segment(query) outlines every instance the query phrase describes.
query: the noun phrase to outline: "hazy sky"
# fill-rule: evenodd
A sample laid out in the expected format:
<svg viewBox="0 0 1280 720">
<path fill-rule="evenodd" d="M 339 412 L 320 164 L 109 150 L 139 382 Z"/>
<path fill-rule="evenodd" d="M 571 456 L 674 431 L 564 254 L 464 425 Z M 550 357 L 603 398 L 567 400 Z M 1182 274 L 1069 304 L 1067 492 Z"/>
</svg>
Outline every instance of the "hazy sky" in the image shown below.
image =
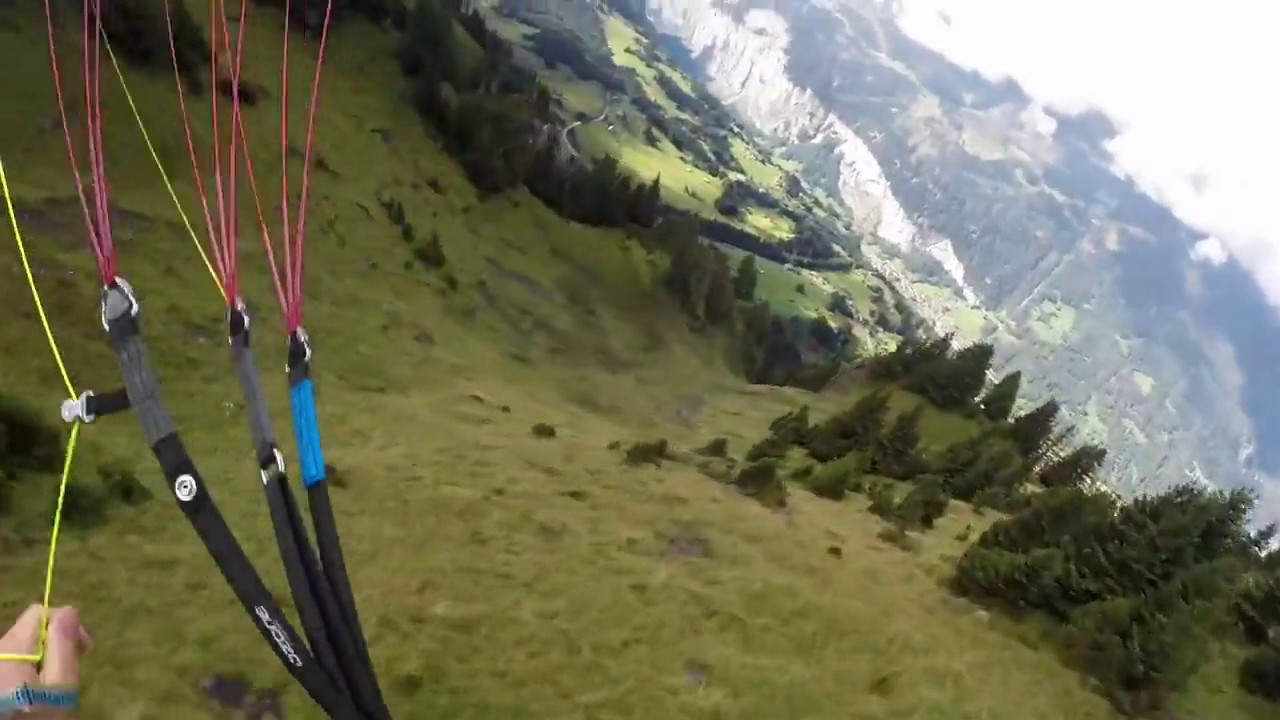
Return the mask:
<svg viewBox="0 0 1280 720">
<path fill-rule="evenodd" d="M 1149 193 L 1171 207 L 1183 220 L 1212 236 L 1195 248 L 1193 255 L 1204 262 L 1222 262 L 1228 252 L 1258 278 L 1271 301 L 1280 307 L 1280 85 L 1280 3 L 1267 0 L 903 0 L 902 26 L 908 34 L 960 64 L 991 76 L 1012 76 L 1035 98 L 1064 109 L 1094 107 L 1108 113 L 1123 132 L 1111 147 L 1119 168 L 1132 176 Z M 947 14 L 949 26 L 937 13 Z"/>
</svg>

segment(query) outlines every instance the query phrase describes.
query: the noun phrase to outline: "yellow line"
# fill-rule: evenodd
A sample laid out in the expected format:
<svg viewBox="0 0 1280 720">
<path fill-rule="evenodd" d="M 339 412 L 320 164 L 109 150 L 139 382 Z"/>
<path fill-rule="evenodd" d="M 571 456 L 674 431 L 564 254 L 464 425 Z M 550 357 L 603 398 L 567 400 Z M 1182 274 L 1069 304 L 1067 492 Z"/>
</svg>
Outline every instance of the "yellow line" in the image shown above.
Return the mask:
<svg viewBox="0 0 1280 720">
<path fill-rule="evenodd" d="M 3 160 L 0 158 L 0 188 L 3 192 L 8 214 L 14 233 L 25 274 L 48 342 L 70 398 L 75 398 L 76 394 L 61 354 L 58 348 L 40 297 L 35 284 L 34 275 L 29 263 L 6 176 L 4 170 Z"/>
<path fill-rule="evenodd" d="M 43 595 L 43 608 L 37 654 L 33 655 L 0 654 L 0 661 L 13 661 L 38 663 L 42 661 L 47 647 L 49 612 L 49 605 L 52 594 L 57 545 L 60 533 L 65 493 L 70 477 L 81 424 L 77 421 L 72 427 L 65 451 L 64 464 L 52 526 Z M 0 185 L 28 284 L 56 364 L 71 398 L 75 398 L 76 394 L 47 318 L 27 255 L 6 175 L 2 158 L 0 158 Z"/>
<path fill-rule="evenodd" d="M 138 110 L 105 32 L 103 30 L 102 38 L 109 57 L 134 118 L 167 190 L 204 264 L 224 301 L 226 301 L 226 292 L 187 215 L 165 170 Z"/>
</svg>

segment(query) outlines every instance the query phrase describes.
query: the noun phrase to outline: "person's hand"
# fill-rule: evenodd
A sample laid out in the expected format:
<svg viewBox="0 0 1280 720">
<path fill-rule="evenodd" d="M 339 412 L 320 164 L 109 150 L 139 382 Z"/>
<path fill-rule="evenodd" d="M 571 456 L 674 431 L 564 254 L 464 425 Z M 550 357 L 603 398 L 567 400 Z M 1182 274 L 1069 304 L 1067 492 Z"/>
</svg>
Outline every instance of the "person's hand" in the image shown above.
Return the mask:
<svg viewBox="0 0 1280 720">
<path fill-rule="evenodd" d="M 46 652 L 40 665 L 27 661 L 0 661 L 0 698 L 10 700 L 17 689 L 27 686 L 38 692 L 43 689 L 62 692 L 79 690 L 79 661 L 81 653 L 91 646 L 91 638 L 80 623 L 78 610 L 69 607 L 50 608 Z M 0 655 L 35 655 L 38 651 L 43 605 L 33 604 L 27 608 L 0 640 Z M 26 718 L 69 718 L 74 716 L 74 711 L 64 711 L 48 705 L 36 705 L 30 713 L 19 716 Z M 0 717 L 6 717 L 1 713 L 9 708 L 0 708 Z"/>
</svg>

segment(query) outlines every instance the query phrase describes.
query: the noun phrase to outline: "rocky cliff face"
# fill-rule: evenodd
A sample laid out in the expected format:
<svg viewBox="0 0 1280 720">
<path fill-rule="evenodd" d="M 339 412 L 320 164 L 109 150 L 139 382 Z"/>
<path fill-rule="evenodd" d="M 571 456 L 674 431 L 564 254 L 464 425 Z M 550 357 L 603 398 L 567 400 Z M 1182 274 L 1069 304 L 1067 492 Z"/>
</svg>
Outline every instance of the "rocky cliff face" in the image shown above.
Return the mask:
<svg viewBox="0 0 1280 720">
<path fill-rule="evenodd" d="M 868 145 L 851 127 L 824 106 L 812 91 L 791 82 L 788 72 L 792 34 L 785 17 L 769 9 L 748 9 L 739 13 L 708 3 L 678 0 L 653 0 L 650 17 L 661 30 L 679 38 L 700 64 L 711 91 L 760 130 L 791 143 L 820 143 L 834 149 L 839 164 L 838 189 L 859 229 L 872 233 L 900 249 L 914 248 L 921 239 L 918 230 L 894 195 L 889 182 Z M 963 266 L 956 257 L 947 238 L 936 234 L 927 244 L 928 252 L 935 254 L 945 271 L 966 291 Z"/>
<path fill-rule="evenodd" d="M 1122 485 L 1146 481 L 1159 485 L 1205 476 L 1222 485 L 1256 484 L 1259 471 L 1280 472 L 1280 400 L 1267 366 L 1280 355 L 1280 327 L 1243 270 L 1229 263 L 1218 267 L 1193 260 L 1191 249 L 1202 237 L 1112 171 L 1104 143 L 1115 132 L 1105 117 L 1067 115 L 1037 104 L 1012 82 L 995 83 L 953 65 L 905 36 L 893 23 L 892 4 L 871 0 L 648 0 L 650 20 L 685 47 L 692 67 L 716 94 L 757 128 L 816 158 L 814 167 L 837 165 L 830 181 L 861 226 L 917 265 L 924 260 L 987 313 L 984 334 L 995 342 L 1007 366 L 1044 380 L 1037 392 L 1062 398 L 1083 433 L 1124 455 L 1116 470 Z"/>
</svg>

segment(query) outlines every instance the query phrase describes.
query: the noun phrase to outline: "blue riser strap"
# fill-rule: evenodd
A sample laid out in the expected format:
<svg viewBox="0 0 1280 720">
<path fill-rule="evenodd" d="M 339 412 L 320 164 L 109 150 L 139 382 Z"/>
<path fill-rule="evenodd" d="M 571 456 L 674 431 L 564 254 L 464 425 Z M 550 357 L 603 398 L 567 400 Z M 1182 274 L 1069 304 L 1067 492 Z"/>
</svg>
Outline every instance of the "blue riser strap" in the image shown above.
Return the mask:
<svg viewBox="0 0 1280 720">
<path fill-rule="evenodd" d="M 307 378 L 296 384 L 291 390 L 291 406 L 295 436 L 299 452 L 304 487 L 310 487 L 326 480 L 325 461 L 320 439 L 312 379 Z"/>
</svg>

